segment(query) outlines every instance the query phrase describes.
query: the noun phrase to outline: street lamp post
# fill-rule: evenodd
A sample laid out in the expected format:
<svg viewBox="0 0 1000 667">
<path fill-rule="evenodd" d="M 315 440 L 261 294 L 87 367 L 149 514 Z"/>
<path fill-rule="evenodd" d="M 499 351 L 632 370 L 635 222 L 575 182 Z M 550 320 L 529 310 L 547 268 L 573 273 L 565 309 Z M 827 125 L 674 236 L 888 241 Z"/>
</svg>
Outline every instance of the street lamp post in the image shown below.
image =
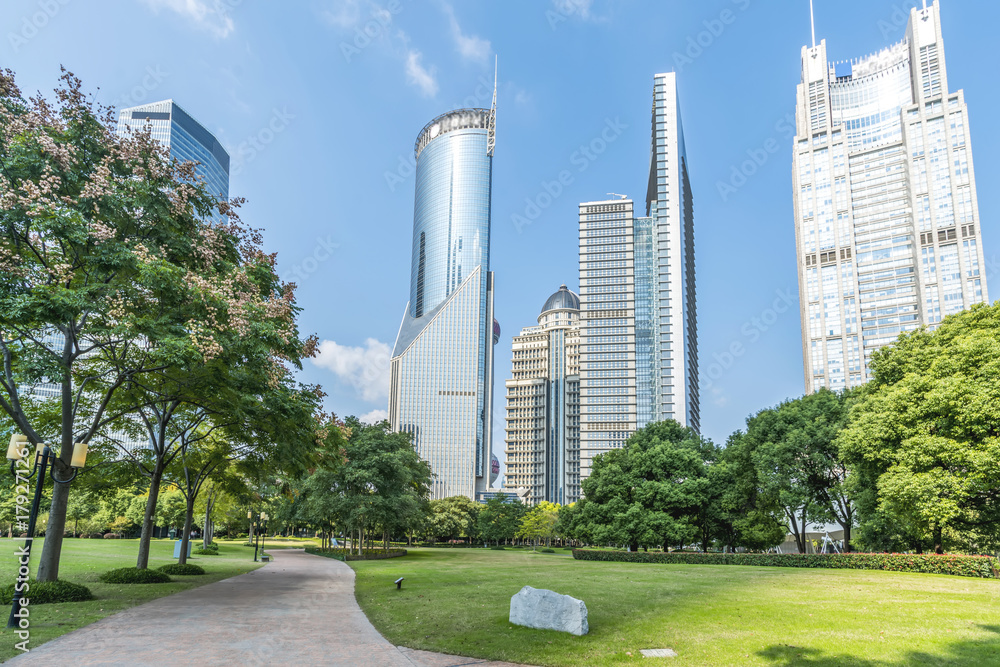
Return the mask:
<svg viewBox="0 0 1000 667">
<path fill-rule="evenodd" d="M 254 561 L 258 562 L 258 549 L 257 545 L 260 544 L 261 555 L 263 555 L 264 546 L 261 542 L 261 533 L 263 533 L 266 540 L 266 529 L 268 518 L 267 512 L 261 512 L 258 516 L 258 530 L 255 542 L 255 548 Z"/>
<path fill-rule="evenodd" d="M 83 441 L 75 443 L 71 464 L 74 469 L 73 475 L 68 480 L 60 480 L 55 476 L 54 463 L 56 456 L 47 445 L 39 444 L 36 448 L 36 457 L 31 471 L 25 478 L 29 479 L 39 472 L 38 480 L 34 492 L 26 534 L 25 544 L 21 552 L 20 563 L 25 571 L 30 573 L 30 556 L 39 508 L 43 492 L 47 469 L 51 461 L 53 468 L 50 475 L 54 483 L 67 484 L 73 481 L 81 468 L 85 467 L 88 445 Z M 16 434 L 11 437 L 6 458 L 10 461 L 11 474 L 17 479 L 22 478 L 16 471 L 17 463 L 27 457 L 29 453 L 27 436 Z M 21 580 L 20 569 L 16 579 L 7 628 L 17 628 L 20 619 L 22 592 L 23 587 L 19 586 Z M 24 581 L 29 580 L 26 572 Z"/>
</svg>

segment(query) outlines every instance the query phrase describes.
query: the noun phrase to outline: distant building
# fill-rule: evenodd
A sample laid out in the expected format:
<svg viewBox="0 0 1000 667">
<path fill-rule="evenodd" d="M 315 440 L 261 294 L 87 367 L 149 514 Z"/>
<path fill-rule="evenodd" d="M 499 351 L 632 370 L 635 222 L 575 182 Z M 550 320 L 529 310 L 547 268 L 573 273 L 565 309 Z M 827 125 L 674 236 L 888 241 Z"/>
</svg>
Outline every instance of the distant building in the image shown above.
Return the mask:
<svg viewBox="0 0 1000 667">
<path fill-rule="evenodd" d="M 513 340 L 513 377 L 506 382 L 506 488 L 523 490 L 525 500 L 531 504 L 546 501 L 562 504 L 573 503 L 580 498 L 579 365 L 580 333 L 580 297 L 563 285 L 543 305 L 537 326 L 523 329 Z"/>
<path fill-rule="evenodd" d="M 169 148 L 171 157 L 179 162 L 192 161 L 199 163 L 196 172 L 204 179 L 209 192 L 222 200 L 228 200 L 230 183 L 230 155 L 214 135 L 171 99 L 120 110 L 117 130 L 119 135 L 149 127 L 152 138 Z"/>
<path fill-rule="evenodd" d="M 944 317 L 988 300 L 967 107 L 962 89 L 951 93 L 948 83 L 939 7 L 935 0 L 930 7 L 912 9 L 905 39 L 870 56 L 846 62 L 828 63 L 826 42 L 802 49 L 802 78 L 797 91 L 797 134 L 794 147 L 793 185 L 805 384 L 808 393 L 826 387 L 835 390 L 858 386 L 870 380 L 869 366 L 873 352 L 897 339 L 900 333 L 937 325 Z"/>
<path fill-rule="evenodd" d="M 462 109 L 439 116 L 426 125 L 415 142 L 416 178 L 410 293 L 392 355 L 389 408 L 389 420 L 393 429 L 410 433 L 420 456 L 430 463 L 434 477 L 431 488 L 431 498 L 462 495 L 474 500 L 477 493 L 487 492 L 491 475 L 493 376 L 493 347 L 499 338 L 499 326 L 494 318 L 493 274 L 490 270 L 491 203 L 495 114 L 495 109 Z"/>
</svg>

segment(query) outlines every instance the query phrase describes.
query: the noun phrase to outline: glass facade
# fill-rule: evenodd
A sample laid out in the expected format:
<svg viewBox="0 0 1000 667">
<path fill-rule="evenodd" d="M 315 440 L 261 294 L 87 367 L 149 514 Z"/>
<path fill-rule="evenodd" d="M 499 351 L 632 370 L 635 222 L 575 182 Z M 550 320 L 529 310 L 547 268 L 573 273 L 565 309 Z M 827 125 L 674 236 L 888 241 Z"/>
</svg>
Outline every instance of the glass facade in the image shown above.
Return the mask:
<svg viewBox="0 0 1000 667">
<path fill-rule="evenodd" d="M 810 392 L 826 387 L 837 390 L 867 382 L 872 353 L 904 333 L 925 326 L 934 327 L 943 317 L 988 300 L 980 274 L 983 262 L 964 92 L 948 92 L 938 4 L 926 8 L 912 10 L 905 40 L 876 54 L 847 63 L 827 64 L 826 43 L 802 51 L 802 82 L 799 86 L 793 172 L 806 389 Z"/>
<path fill-rule="evenodd" d="M 653 375 L 650 399 L 652 408 L 647 420 L 640 420 L 640 427 L 649 421 L 673 419 L 697 431 L 700 427 L 700 404 L 693 201 L 675 73 L 655 75 L 651 127 L 651 155 L 646 200 L 646 215 L 651 218 L 653 287 L 651 316 L 654 353 L 652 369 Z M 637 268 L 642 261 L 637 256 Z"/>
<path fill-rule="evenodd" d="M 466 108 L 434 118 L 421 132 L 416 143 L 416 175 L 410 297 L 393 353 L 389 413 L 393 429 L 412 433 L 419 454 L 431 464 L 434 475 L 432 498 L 463 495 L 471 499 L 488 487 L 491 444 L 492 391 L 494 328 L 492 275 L 489 269 L 492 171 L 492 156 L 488 149 L 492 111 Z"/>
<path fill-rule="evenodd" d="M 171 157 L 179 162 L 192 161 L 199 163 L 196 170 L 199 177 L 204 179 L 208 191 L 222 200 L 227 200 L 229 196 L 230 156 L 216 137 L 172 100 L 164 101 L 123 109 L 119 112 L 118 133 L 122 134 L 131 130 L 142 130 L 148 126 L 153 138 L 169 148 Z"/>
</svg>

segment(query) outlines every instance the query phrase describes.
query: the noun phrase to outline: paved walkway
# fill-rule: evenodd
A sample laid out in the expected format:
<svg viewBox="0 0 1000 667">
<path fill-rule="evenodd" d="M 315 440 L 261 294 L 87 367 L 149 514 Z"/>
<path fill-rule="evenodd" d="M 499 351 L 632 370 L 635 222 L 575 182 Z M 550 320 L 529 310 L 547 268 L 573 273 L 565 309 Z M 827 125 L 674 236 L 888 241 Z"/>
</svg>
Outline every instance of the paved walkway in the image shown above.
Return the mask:
<svg viewBox="0 0 1000 667">
<path fill-rule="evenodd" d="M 335 665 L 391 667 L 455 667 L 474 664 L 484 667 L 516 667 L 505 663 L 497 663 L 395 647 L 380 635 L 368 621 L 354 598 L 354 571 L 338 560 L 304 554 L 302 550 L 271 550 L 274 562 L 250 573 L 172 595 L 120 612 L 42 645 L 7 663 L 20 666 L 163 665 L 196 665 L 200 667 L 230 665 Z"/>
</svg>

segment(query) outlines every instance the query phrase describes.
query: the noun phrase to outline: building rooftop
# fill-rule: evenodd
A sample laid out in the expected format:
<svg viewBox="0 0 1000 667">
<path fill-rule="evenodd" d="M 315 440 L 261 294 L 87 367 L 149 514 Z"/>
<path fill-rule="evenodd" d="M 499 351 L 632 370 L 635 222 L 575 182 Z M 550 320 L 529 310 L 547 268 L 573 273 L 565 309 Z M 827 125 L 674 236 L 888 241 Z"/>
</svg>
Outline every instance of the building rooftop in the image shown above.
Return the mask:
<svg viewBox="0 0 1000 667">
<path fill-rule="evenodd" d="M 560 286 L 559 290 L 547 299 L 541 311 L 543 313 L 553 310 L 580 310 L 580 297 L 575 293 L 569 290 L 565 284 Z"/>
</svg>

